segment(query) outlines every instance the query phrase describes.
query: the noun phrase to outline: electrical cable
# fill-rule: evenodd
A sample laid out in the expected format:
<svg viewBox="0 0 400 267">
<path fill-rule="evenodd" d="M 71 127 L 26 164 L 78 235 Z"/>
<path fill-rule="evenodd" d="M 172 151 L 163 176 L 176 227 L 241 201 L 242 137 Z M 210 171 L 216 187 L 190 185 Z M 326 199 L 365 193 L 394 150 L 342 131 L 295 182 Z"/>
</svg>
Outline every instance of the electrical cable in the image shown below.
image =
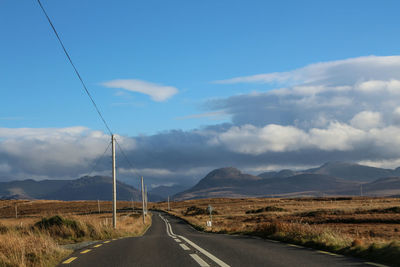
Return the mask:
<svg viewBox="0 0 400 267">
<path fill-rule="evenodd" d="M 138 173 L 134 167 L 135 166 L 131 163 L 126 154 L 122 148 L 116 138 L 115 140 L 117 145 L 125 159 L 132 169 L 134 173 L 139 177 L 137 178 L 141 178 L 142 176 L 138 174 Z"/>
<path fill-rule="evenodd" d="M 85 92 L 88 96 L 101 119 L 108 131 L 110 135 L 113 135 L 113 133 L 107 122 L 103 116 L 94 99 L 87 88 L 87 87 L 78 70 L 72 60 L 58 33 L 50 18 L 47 13 L 40 0 L 37 0 L 38 3 L 40 7 L 47 19 L 47 20 L 56 36 L 69 62 L 73 68 L 76 74 L 82 85 Z M 124 151 L 116 139 L 115 140 L 120 150 L 127 162 L 131 167 L 135 174 L 140 178 L 142 177 L 138 174 L 133 165 L 130 161 L 126 155 Z M 104 156 L 110 145 L 109 143 L 109 145 L 104 153 L 102 157 Z M 90 173 L 90 174 L 94 171 L 94 167 Z M 95 168 L 98 163 L 98 161 L 97 161 L 95 166 Z"/>
<path fill-rule="evenodd" d="M 102 156 L 101 156 L 97 159 L 95 164 L 92 169 L 87 176 L 90 176 L 97 166 L 100 161 L 104 156 L 110 147 L 111 143 L 112 142 L 109 142 L 107 147 L 105 151 L 103 152 Z"/>
<path fill-rule="evenodd" d="M 56 36 L 65 54 L 73 68 L 82 85 L 84 90 L 90 99 L 97 112 L 104 124 L 111 136 L 113 134 L 110 128 L 99 109 L 97 105 L 86 86 L 86 85 L 81 76 L 79 72 L 75 66 L 61 39 L 51 20 L 40 1 L 41 0 L 37 0 L 37 1 L 41 8 Z"/>
</svg>

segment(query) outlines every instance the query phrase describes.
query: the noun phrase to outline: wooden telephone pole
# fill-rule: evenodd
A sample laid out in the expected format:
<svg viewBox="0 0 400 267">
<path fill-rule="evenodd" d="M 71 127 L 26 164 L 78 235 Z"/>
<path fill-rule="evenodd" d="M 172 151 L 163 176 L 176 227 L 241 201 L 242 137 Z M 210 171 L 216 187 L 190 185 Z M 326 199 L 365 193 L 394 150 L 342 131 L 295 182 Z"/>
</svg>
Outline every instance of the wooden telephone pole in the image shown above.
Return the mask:
<svg viewBox="0 0 400 267">
<path fill-rule="evenodd" d="M 116 229 L 116 211 L 117 207 L 116 202 L 116 170 L 115 151 L 115 138 L 113 134 L 112 136 L 112 167 L 113 185 L 113 228 Z"/>
</svg>

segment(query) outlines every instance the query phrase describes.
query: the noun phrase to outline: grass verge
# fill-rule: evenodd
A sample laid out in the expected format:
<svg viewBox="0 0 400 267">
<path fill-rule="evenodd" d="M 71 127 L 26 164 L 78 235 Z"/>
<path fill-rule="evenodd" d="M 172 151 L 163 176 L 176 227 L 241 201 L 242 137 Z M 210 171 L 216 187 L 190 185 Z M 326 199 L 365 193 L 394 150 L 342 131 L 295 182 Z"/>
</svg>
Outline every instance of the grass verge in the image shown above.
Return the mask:
<svg viewBox="0 0 400 267">
<path fill-rule="evenodd" d="M 101 240 L 122 237 L 142 235 L 151 225 L 151 216 L 147 217 L 144 225 L 141 216 L 130 214 L 118 218 L 118 228 L 114 230 L 111 224 L 111 220 L 98 215 L 78 216 L 69 216 L 65 217 L 59 215 L 43 218 L 33 224 L 23 226 L 22 224 L 8 225 L 7 226 L 0 224 L 0 267 L 40 267 L 55 266 L 63 258 L 73 251 L 63 248 L 61 245 L 93 240 Z"/>
</svg>

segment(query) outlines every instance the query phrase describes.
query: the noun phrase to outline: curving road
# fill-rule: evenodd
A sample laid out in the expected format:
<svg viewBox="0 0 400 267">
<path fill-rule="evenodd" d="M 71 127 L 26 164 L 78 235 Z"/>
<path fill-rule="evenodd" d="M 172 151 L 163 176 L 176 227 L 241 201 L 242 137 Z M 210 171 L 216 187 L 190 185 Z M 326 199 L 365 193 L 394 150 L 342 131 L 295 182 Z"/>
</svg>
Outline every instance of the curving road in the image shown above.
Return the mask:
<svg viewBox="0 0 400 267">
<path fill-rule="evenodd" d="M 139 266 L 192 266 L 196 267 L 217 266 L 225 267 L 230 266 L 305 266 L 309 267 L 316 266 L 384 266 L 378 264 L 370 263 L 357 259 L 283 243 L 251 237 L 214 234 L 199 232 L 180 219 L 164 213 L 153 212 L 153 224 L 145 235 L 141 237 L 104 241 L 76 251 L 61 263 L 59 267 L 109 267 L 114 266 L 118 267 Z"/>
</svg>

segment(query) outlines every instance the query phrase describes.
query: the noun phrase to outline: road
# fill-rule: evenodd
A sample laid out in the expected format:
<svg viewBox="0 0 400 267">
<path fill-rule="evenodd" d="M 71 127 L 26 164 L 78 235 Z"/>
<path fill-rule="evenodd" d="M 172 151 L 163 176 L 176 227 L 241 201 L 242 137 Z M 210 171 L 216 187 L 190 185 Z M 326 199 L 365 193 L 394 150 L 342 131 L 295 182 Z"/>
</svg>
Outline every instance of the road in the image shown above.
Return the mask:
<svg viewBox="0 0 400 267">
<path fill-rule="evenodd" d="M 118 267 L 139 266 L 192 266 L 196 267 L 217 266 L 225 267 L 230 266 L 305 266 L 309 267 L 318 266 L 328 267 L 333 266 L 383 266 L 352 258 L 269 240 L 265 240 L 253 237 L 215 234 L 199 232 L 180 219 L 164 213 L 153 212 L 153 224 L 144 236 L 104 241 L 76 251 L 61 263 L 59 267 L 109 267 L 114 266 Z"/>
</svg>

